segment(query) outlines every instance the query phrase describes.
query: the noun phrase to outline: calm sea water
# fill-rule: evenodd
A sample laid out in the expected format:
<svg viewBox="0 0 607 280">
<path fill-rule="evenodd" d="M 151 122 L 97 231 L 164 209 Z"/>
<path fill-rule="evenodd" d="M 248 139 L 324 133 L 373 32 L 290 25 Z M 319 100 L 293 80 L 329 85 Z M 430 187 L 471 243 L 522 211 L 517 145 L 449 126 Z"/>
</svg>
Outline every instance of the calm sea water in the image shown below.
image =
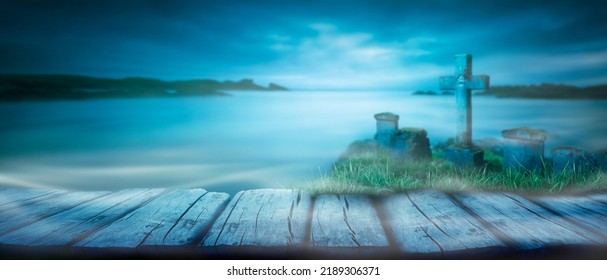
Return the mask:
<svg viewBox="0 0 607 280">
<path fill-rule="evenodd" d="M 233 97 L 154 99 L 123 99 L 49 102 L 0 103 L 0 186 L 45 187 L 80 190 L 113 190 L 131 187 L 167 187 L 171 188 L 202 187 L 215 191 L 234 192 L 241 189 L 286 186 L 313 179 L 330 170 L 330 166 L 352 141 L 373 137 L 375 126 L 374 113 L 388 111 L 399 114 L 401 127 L 421 127 L 427 129 L 432 145 L 454 135 L 454 98 L 450 96 L 411 96 L 408 91 L 291 91 L 287 92 L 233 92 Z M 546 148 L 548 155 L 551 148 L 558 145 L 569 145 L 591 150 L 607 147 L 607 101 L 562 101 L 507 99 L 473 96 L 473 139 L 489 137 L 501 138 L 501 130 L 521 126 L 545 129 L 549 132 Z"/>
</svg>

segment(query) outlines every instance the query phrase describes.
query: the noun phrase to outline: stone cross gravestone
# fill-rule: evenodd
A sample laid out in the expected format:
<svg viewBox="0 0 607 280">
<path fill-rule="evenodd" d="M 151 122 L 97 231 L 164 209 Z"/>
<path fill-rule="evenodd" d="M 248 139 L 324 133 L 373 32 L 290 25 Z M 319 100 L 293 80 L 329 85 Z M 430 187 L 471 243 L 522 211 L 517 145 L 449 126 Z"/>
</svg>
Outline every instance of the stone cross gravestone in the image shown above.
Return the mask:
<svg viewBox="0 0 607 280">
<path fill-rule="evenodd" d="M 455 145 L 445 151 L 445 158 L 459 166 L 477 166 L 483 163 L 483 151 L 472 146 L 472 126 L 471 93 L 472 90 L 489 89 L 489 75 L 483 75 L 472 76 L 472 56 L 469 54 L 459 54 L 455 56 L 455 75 L 439 77 L 440 90 L 454 90 L 456 102 L 456 128 Z"/>
<path fill-rule="evenodd" d="M 465 147 L 472 145 L 471 136 L 471 122 L 472 118 L 471 103 L 471 90 L 478 89 L 489 89 L 489 76 L 483 75 L 472 76 L 472 56 L 469 54 L 459 54 L 455 56 L 455 76 L 446 76 L 440 77 L 440 90 L 455 90 L 456 106 L 456 131 L 455 142 Z"/>
</svg>

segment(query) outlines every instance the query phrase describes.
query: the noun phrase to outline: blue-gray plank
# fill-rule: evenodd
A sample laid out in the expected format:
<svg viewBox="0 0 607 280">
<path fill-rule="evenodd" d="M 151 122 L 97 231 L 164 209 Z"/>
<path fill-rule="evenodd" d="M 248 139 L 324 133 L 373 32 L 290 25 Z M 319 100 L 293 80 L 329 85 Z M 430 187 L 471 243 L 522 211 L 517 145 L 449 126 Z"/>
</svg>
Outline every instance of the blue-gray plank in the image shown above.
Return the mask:
<svg viewBox="0 0 607 280">
<path fill-rule="evenodd" d="M 314 206 L 314 211 L 311 222 L 310 245 L 319 249 L 335 247 L 337 249 L 340 247 L 384 247 L 386 251 L 389 244 L 379 217 L 372 202 L 368 197 L 357 195 L 321 195 L 315 199 Z"/>
<path fill-rule="evenodd" d="M 211 224 L 228 201 L 229 195 L 222 193 L 209 193 L 203 189 L 178 189 L 157 197 L 145 205 L 80 241 L 74 246 L 93 247 L 108 247 L 133 248 L 143 245 L 165 246 L 188 245 L 201 235 L 203 229 Z"/>
<path fill-rule="evenodd" d="M 308 218 L 308 214 L 311 210 L 311 198 L 309 194 L 300 190 L 277 189 L 258 189 L 238 192 L 213 225 L 209 232 L 202 241 L 202 246 L 206 247 L 213 246 L 219 246 L 228 250 L 239 250 L 245 246 L 268 247 L 280 250 L 290 247 L 301 247 L 305 241 L 305 231 Z"/>
<path fill-rule="evenodd" d="M 537 202 L 543 206 L 557 213 L 564 218 L 583 227 L 587 228 L 598 235 L 603 237 L 603 244 L 607 244 L 607 205 L 601 203 L 584 196 L 552 196 L 548 197 L 537 198 Z"/>
<path fill-rule="evenodd" d="M 21 207 L 27 205 L 52 197 L 66 193 L 65 191 L 57 190 L 39 189 L 17 188 L 11 188 L 7 189 L 3 189 L 0 193 L 0 212 L 9 210 L 15 208 Z"/>
<path fill-rule="evenodd" d="M 404 253 L 444 253 L 453 251 L 494 247 L 506 247 L 502 242 L 475 218 L 453 202 L 447 195 L 438 191 L 418 191 L 407 194 L 394 195 L 386 198 L 382 205 L 386 216 L 385 222 L 389 231 L 394 237 L 395 241 Z"/>
<path fill-rule="evenodd" d="M 603 192 L 601 193 L 597 193 L 589 195 L 590 198 L 602 203 L 606 205 L 607 205 L 607 192 Z"/>
<path fill-rule="evenodd" d="M 547 210 L 517 195 L 498 193 L 484 193 L 464 193 L 454 195 L 459 201 L 482 219 L 492 226 L 514 246 L 520 249 L 534 249 L 549 246 L 572 245 L 596 245 L 602 242 L 600 237 L 576 226 L 555 215 L 550 214 Z"/>
<path fill-rule="evenodd" d="M 28 206 L 13 208 L 6 211 L 0 212 L 0 236 L 9 232 L 34 223 L 41 220 L 62 212 L 102 196 L 110 193 L 108 192 L 72 192 L 38 201 Z"/>
<path fill-rule="evenodd" d="M 120 218 L 124 215 L 137 208 L 154 197 L 165 191 L 162 189 L 126 189 L 80 205 L 69 210 L 47 218 L 4 235 L 0 237 L 0 244 L 7 244 L 24 245 L 35 246 L 66 246 L 78 241 L 97 230 Z"/>
</svg>

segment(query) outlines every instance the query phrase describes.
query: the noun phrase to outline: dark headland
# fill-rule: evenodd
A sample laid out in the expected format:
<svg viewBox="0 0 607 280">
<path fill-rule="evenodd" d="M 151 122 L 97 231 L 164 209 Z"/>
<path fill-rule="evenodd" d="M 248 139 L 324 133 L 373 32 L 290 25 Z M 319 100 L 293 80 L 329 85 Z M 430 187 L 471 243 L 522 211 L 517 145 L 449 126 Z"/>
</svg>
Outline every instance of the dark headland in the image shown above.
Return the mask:
<svg viewBox="0 0 607 280">
<path fill-rule="evenodd" d="M 74 100 L 108 98 L 135 98 L 158 97 L 181 97 L 204 96 L 229 96 L 225 91 L 238 90 L 273 91 L 289 90 L 285 87 L 272 83 L 267 87 L 255 84 L 252 79 L 243 79 L 239 81 L 219 81 L 207 79 L 199 80 L 166 81 L 148 78 L 127 78 L 119 79 L 101 78 L 73 75 L 0 75 L 0 101 L 63 100 Z"/>
<path fill-rule="evenodd" d="M 538 85 L 527 85 L 505 86 L 492 86 L 486 91 L 479 91 L 474 94 L 479 95 L 494 96 L 500 98 L 520 98 L 543 99 L 607 99 L 607 85 L 600 85 L 585 87 L 579 87 L 562 84 L 551 84 L 545 83 Z M 440 93 L 432 91 L 417 91 L 412 93 L 415 95 L 450 95 L 454 92 L 446 91 L 440 92 Z"/>
</svg>

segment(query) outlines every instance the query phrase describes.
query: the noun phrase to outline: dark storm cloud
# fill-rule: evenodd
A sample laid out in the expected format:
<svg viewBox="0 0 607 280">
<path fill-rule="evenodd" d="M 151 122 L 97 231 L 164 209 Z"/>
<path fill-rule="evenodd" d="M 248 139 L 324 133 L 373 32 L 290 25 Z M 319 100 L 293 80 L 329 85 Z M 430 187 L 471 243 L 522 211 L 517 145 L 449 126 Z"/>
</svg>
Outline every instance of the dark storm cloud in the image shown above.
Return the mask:
<svg viewBox="0 0 607 280">
<path fill-rule="evenodd" d="M 282 82 L 295 87 L 310 87 L 311 83 L 322 87 L 430 85 L 435 82 L 435 76 L 452 72 L 450 63 L 454 53 L 469 52 L 475 55 L 475 68 L 493 75 L 497 83 L 566 82 L 579 83 L 606 82 L 607 44 L 606 34 L 607 12 L 599 4 L 587 1 L 281 1 L 147 1 L 143 0 L 123 1 L 0 1 L 0 73 L 71 73 L 107 76 L 149 76 L 167 79 L 181 79 L 206 77 L 219 79 L 249 77 Z M 530 63 L 540 64 L 523 67 Z"/>
</svg>

